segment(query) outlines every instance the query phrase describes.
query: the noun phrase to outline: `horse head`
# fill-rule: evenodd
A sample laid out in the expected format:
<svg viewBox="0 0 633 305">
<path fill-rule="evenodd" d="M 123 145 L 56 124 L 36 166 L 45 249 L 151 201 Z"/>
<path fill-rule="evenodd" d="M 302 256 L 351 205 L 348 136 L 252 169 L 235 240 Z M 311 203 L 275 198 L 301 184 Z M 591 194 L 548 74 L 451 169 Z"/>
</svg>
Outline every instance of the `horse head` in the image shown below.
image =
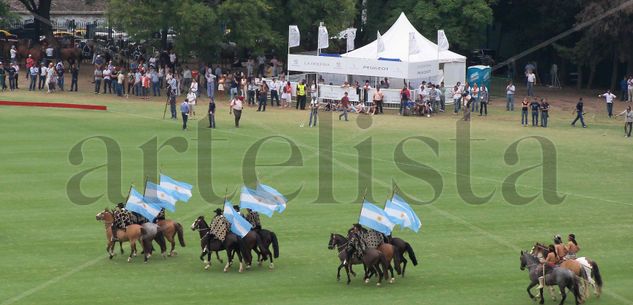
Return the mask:
<svg viewBox="0 0 633 305">
<path fill-rule="evenodd" d="M 530 270 L 538 265 L 539 261 L 537 257 L 533 255 L 526 251 L 521 251 L 520 262 L 521 262 L 520 269 L 520 270 L 524 270 L 527 268 Z"/>
<path fill-rule="evenodd" d="M 105 208 L 105 209 L 97 214 L 96 215 L 96 220 L 99 221 L 112 222 L 113 218 L 113 216 L 109 209 L 107 208 Z"/>
<path fill-rule="evenodd" d="M 199 230 L 208 227 L 204 219 L 204 216 L 200 216 L 192 223 L 191 228 L 192 231 Z"/>
<path fill-rule="evenodd" d="M 335 242 L 335 234 L 333 233 L 331 233 L 330 238 L 328 244 L 328 249 L 332 250 L 333 248 L 334 250 Z"/>
<path fill-rule="evenodd" d="M 527 260 L 526 258 L 527 252 L 525 252 L 522 250 L 520 254 L 520 269 L 521 271 L 525 270 L 525 269 L 527 265 Z"/>
</svg>

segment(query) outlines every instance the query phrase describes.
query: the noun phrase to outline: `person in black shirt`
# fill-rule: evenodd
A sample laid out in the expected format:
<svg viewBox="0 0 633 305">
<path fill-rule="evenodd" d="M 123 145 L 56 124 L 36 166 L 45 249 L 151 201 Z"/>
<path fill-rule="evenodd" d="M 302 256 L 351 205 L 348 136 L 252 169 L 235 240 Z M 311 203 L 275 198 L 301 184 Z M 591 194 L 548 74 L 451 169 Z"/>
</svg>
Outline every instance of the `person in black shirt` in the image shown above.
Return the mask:
<svg viewBox="0 0 633 305">
<path fill-rule="evenodd" d="M 541 112 L 541 127 L 547 127 L 548 119 L 548 114 L 550 106 L 546 99 L 541 99 L 541 106 L 540 104 Z"/>
<path fill-rule="evenodd" d="M 9 65 L 9 68 L 5 70 L 7 70 L 7 72 L 9 80 L 9 86 L 11 91 L 14 91 L 16 88 L 17 90 L 16 82 L 16 78 L 17 72 L 14 66 L 13 65 Z"/>
<path fill-rule="evenodd" d="M 578 103 L 577 103 L 575 111 L 576 111 L 577 115 L 576 117 L 571 124 L 573 126 L 575 126 L 575 124 L 579 119 L 581 123 L 584 129 L 585 128 L 587 127 L 584 121 L 583 114 L 584 116 L 583 109 L 583 100 L 584 99 L 580 98 Z"/>
<path fill-rule="evenodd" d="M 530 106 L 532 117 L 532 125 L 533 127 L 537 127 L 538 125 L 538 121 L 540 106 L 540 105 L 535 97 L 530 104 Z"/>
<path fill-rule="evenodd" d="M 211 98 L 210 101 L 208 111 L 209 122 L 210 124 L 208 128 L 214 128 L 216 127 L 215 122 L 215 113 L 216 105 L 214 101 L 215 100 Z"/>
<path fill-rule="evenodd" d="M 70 71 L 71 73 L 71 84 L 70 91 L 73 91 L 77 92 L 78 90 L 77 81 L 78 83 L 78 75 L 79 71 L 76 65 L 77 64 L 73 64 Z"/>
</svg>

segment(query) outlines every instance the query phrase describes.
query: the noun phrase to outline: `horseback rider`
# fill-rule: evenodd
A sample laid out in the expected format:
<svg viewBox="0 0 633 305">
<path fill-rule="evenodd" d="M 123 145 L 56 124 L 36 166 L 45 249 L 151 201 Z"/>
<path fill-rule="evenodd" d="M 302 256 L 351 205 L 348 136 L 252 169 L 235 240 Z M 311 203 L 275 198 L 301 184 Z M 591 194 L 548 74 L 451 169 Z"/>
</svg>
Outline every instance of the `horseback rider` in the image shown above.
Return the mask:
<svg viewBox="0 0 633 305">
<path fill-rule="evenodd" d="M 247 208 L 247 213 L 245 216 L 246 220 L 252 225 L 253 229 L 253 230 L 257 231 L 261 230 L 261 225 L 260 218 L 258 213 L 252 210 Z"/>
<path fill-rule="evenodd" d="M 219 208 L 214 211 L 216 215 L 212 220 L 209 228 L 209 232 L 214 238 L 224 242 L 225 238 L 230 227 L 230 224 L 226 218 L 223 214 L 223 210 Z"/>
<path fill-rule="evenodd" d="M 554 238 L 554 245 L 556 254 L 559 259 L 559 261 L 562 261 L 566 255 L 567 253 L 567 251 L 565 247 L 562 242 L 562 239 L 560 235 L 556 235 Z"/>
<path fill-rule="evenodd" d="M 551 270 L 556 267 L 559 261 L 559 257 L 557 256 L 555 246 L 550 244 L 547 249 L 547 254 L 545 258 L 539 255 L 539 261 L 542 265 L 543 275 L 539 277 L 539 285 L 537 289 L 543 288 L 545 283 L 545 275 Z"/>
<path fill-rule="evenodd" d="M 127 226 L 127 225 L 131 224 L 130 216 L 130 212 L 125 208 L 123 203 L 118 203 L 113 212 L 113 216 L 114 220 L 112 224 L 112 241 L 117 241 L 116 233 L 118 229 L 125 231 Z"/>
<path fill-rule="evenodd" d="M 154 220 L 153 223 L 156 223 L 161 220 L 165 220 L 165 208 L 161 208 L 158 214 Z"/>
<path fill-rule="evenodd" d="M 344 264 L 352 259 L 352 255 L 358 259 L 358 260 L 362 260 L 365 250 L 368 248 L 364 237 L 366 230 L 360 224 L 356 223 L 352 227 L 348 232 L 348 241 L 346 249 L 348 256 L 344 262 Z"/>
<path fill-rule="evenodd" d="M 580 249 L 577 242 L 576 241 L 575 234 L 572 233 L 568 235 L 568 242 L 565 246 L 565 248 L 567 252 L 565 258 L 565 260 L 576 259 L 576 255 L 577 253 Z"/>
</svg>

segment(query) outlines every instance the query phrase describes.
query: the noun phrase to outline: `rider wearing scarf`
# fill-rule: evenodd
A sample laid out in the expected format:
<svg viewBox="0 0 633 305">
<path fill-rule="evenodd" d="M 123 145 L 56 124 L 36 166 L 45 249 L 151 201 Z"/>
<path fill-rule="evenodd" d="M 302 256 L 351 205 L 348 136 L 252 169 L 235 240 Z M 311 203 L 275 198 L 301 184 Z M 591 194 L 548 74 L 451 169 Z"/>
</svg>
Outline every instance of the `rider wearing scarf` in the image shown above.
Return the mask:
<svg viewBox="0 0 633 305">
<path fill-rule="evenodd" d="M 224 242 L 227 233 L 230 226 L 229 222 L 223 215 L 223 210 L 218 208 L 214 211 L 216 215 L 213 219 L 209 228 L 209 233 L 213 235 L 217 239 Z"/>
</svg>

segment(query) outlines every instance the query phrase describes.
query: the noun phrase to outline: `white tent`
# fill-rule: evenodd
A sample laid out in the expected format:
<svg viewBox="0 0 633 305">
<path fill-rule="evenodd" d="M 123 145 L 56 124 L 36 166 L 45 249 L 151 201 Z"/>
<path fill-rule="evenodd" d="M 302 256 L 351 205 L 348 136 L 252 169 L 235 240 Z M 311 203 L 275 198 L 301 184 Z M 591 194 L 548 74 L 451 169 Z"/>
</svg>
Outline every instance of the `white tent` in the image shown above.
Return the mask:
<svg viewBox="0 0 633 305">
<path fill-rule="evenodd" d="M 392 59 L 410 63 L 425 62 L 437 60 L 441 68 L 439 78 L 443 78 L 447 85 L 452 85 L 459 81 L 463 83 L 465 78 L 466 70 L 466 57 L 448 50 L 438 51 L 438 46 L 419 33 L 407 18 L 403 12 L 396 21 L 381 37 L 384 48 L 379 54 L 378 49 L 378 41 L 376 40 L 365 46 L 342 55 L 346 58 L 371 59 Z M 413 35 L 415 46 L 410 46 L 410 35 Z M 417 51 L 411 53 L 412 49 Z"/>
</svg>

